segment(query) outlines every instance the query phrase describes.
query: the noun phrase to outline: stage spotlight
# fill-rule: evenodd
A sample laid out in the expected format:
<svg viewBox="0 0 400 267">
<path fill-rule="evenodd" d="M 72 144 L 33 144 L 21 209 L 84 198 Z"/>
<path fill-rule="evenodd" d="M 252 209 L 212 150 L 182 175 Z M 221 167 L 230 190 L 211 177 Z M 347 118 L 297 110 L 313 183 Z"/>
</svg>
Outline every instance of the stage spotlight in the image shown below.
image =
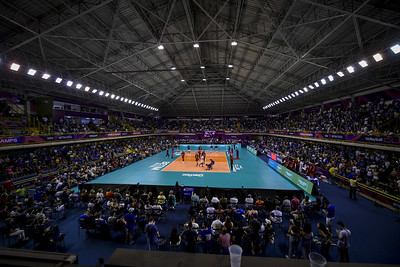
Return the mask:
<svg viewBox="0 0 400 267">
<path fill-rule="evenodd" d="M 27 73 L 28 75 L 33 76 L 35 75 L 37 71 L 33 69 L 29 69 L 29 71 Z"/>
<path fill-rule="evenodd" d="M 18 71 L 20 67 L 20 65 L 16 63 L 12 63 L 10 67 L 10 69 L 14 71 Z"/>
<path fill-rule="evenodd" d="M 337 71 L 337 75 L 340 77 L 343 77 L 344 75 L 344 73 L 340 71 L 338 73 Z"/>
<path fill-rule="evenodd" d="M 50 76 L 50 74 L 46 73 L 45 72 L 42 76 L 42 80 L 43 79 L 47 80 Z"/>
<path fill-rule="evenodd" d="M 380 53 L 376 53 L 378 54 L 373 55 L 373 59 L 374 58 L 376 62 L 378 62 L 382 60 L 383 60 L 383 58 L 381 54 Z"/>
<path fill-rule="evenodd" d="M 358 63 L 361 67 L 363 67 L 364 68 L 368 66 L 368 63 L 364 60 L 363 60 Z"/>
<path fill-rule="evenodd" d="M 58 78 L 54 81 L 59 84 L 60 84 L 62 80 L 62 78 Z"/>
<path fill-rule="evenodd" d="M 400 45 L 398 44 L 397 44 L 393 46 L 392 45 L 391 50 L 392 50 L 394 54 L 398 54 L 400 51 Z"/>
<path fill-rule="evenodd" d="M 346 70 L 350 73 L 353 73 L 355 71 L 354 68 L 355 67 L 350 66 L 346 68 L 348 69 Z"/>
</svg>

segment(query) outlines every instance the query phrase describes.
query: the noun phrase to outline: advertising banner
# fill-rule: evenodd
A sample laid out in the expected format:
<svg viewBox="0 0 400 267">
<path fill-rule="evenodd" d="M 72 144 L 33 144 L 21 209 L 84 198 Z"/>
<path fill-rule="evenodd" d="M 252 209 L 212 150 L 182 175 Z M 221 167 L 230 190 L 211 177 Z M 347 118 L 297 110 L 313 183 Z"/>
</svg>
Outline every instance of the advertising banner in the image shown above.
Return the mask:
<svg viewBox="0 0 400 267">
<path fill-rule="evenodd" d="M 303 190 L 307 193 L 311 195 L 313 187 L 313 183 L 304 178 L 290 170 L 274 161 L 274 160 L 270 159 L 268 162 L 269 165 L 287 179 L 295 185 Z"/>
<path fill-rule="evenodd" d="M 258 155 L 258 151 L 250 146 L 247 146 L 247 150 L 253 154 L 257 156 Z"/>
</svg>

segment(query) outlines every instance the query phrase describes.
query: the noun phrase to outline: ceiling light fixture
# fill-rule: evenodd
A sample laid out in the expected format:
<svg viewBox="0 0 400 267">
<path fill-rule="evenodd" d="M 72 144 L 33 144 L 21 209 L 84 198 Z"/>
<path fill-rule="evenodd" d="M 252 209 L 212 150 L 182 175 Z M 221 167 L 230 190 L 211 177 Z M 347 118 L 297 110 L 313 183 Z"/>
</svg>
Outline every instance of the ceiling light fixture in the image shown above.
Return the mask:
<svg viewBox="0 0 400 267">
<path fill-rule="evenodd" d="M 233 66 L 234 65 L 230 64 L 229 63 L 228 68 L 233 68 Z"/>
<path fill-rule="evenodd" d="M 105 97 L 107 97 L 111 94 L 107 93 L 106 92 Z"/>
<path fill-rule="evenodd" d="M 37 71 L 33 69 L 29 69 L 29 71 L 27 73 L 28 75 L 33 76 L 35 75 Z"/>
<path fill-rule="evenodd" d="M 185 80 L 183 79 L 181 79 L 181 82 L 185 82 Z"/>
<path fill-rule="evenodd" d="M 174 67 L 171 67 L 171 70 L 176 70 L 176 67 L 172 66 Z"/>
<path fill-rule="evenodd" d="M 334 77 L 331 75 L 329 75 L 328 78 L 331 82 L 332 81 L 334 80 Z"/>
<path fill-rule="evenodd" d="M 96 93 L 97 91 L 97 89 L 93 89 L 92 92 L 92 93 Z"/>
<path fill-rule="evenodd" d="M 16 63 L 12 63 L 10 67 L 10 69 L 14 71 L 18 71 L 20 67 L 20 65 Z"/>
<path fill-rule="evenodd" d="M 305 87 L 303 88 L 304 92 L 308 92 L 308 89 Z"/>
<path fill-rule="evenodd" d="M 90 87 L 86 86 L 85 89 L 85 90 L 87 93 L 90 89 Z"/>
<path fill-rule="evenodd" d="M 164 48 L 164 47 L 161 43 L 158 47 L 159 50 L 163 50 Z"/>
<path fill-rule="evenodd" d="M 319 87 L 320 86 L 318 82 L 316 82 L 313 84 L 317 87 Z"/>
<path fill-rule="evenodd" d="M 358 63 L 361 67 L 363 67 L 364 68 L 368 66 L 368 63 L 364 60 L 363 60 Z"/>
<path fill-rule="evenodd" d="M 200 66 L 201 69 L 205 69 L 205 66 Z"/>
<path fill-rule="evenodd" d="M 100 91 L 99 94 L 101 97 L 104 93 L 104 91 Z"/>
<path fill-rule="evenodd" d="M 311 85 L 307 86 L 311 89 L 314 89 L 314 86 Z"/>
<path fill-rule="evenodd" d="M 397 44 L 393 46 L 392 45 L 391 49 L 394 54 L 398 54 L 400 51 L 400 45 L 398 44 Z"/>
<path fill-rule="evenodd" d="M 67 86 L 71 87 L 73 83 L 72 81 L 67 81 Z"/>
<path fill-rule="evenodd" d="M 228 77 L 226 77 L 226 80 L 230 80 L 230 78 Z"/>
<path fill-rule="evenodd" d="M 82 86 L 82 84 L 77 84 L 76 87 L 78 89 L 80 89 Z"/>
<path fill-rule="evenodd" d="M 195 48 L 199 48 L 199 43 L 194 43 L 193 46 Z"/>
<path fill-rule="evenodd" d="M 112 93 L 111 98 L 114 99 L 115 97 L 114 93 L 113 95 Z"/>
<path fill-rule="evenodd" d="M 381 54 L 380 53 L 376 53 L 378 54 L 373 55 L 373 59 L 374 58 L 376 62 L 378 62 L 382 60 L 383 60 L 383 58 Z"/>
<path fill-rule="evenodd" d="M 43 79 L 47 80 L 50 76 L 50 74 L 46 73 L 45 72 L 42 76 Z"/>
<path fill-rule="evenodd" d="M 324 86 L 326 84 L 326 80 L 325 79 L 321 79 L 321 82 Z"/>
<path fill-rule="evenodd" d="M 121 96 L 116 96 L 115 98 L 117 101 L 120 97 Z"/>
<path fill-rule="evenodd" d="M 62 79 L 63 78 L 58 78 L 54 81 L 57 83 L 61 83 Z"/>
<path fill-rule="evenodd" d="M 348 69 L 346 70 L 350 73 L 353 73 L 355 71 L 354 68 L 355 67 L 350 66 L 346 68 Z"/>
<path fill-rule="evenodd" d="M 237 41 L 232 41 L 231 44 L 233 46 L 237 46 L 238 42 L 237 44 Z"/>
<path fill-rule="evenodd" d="M 337 72 L 337 74 L 339 77 L 343 77 L 344 75 L 345 74 L 341 71 Z"/>
</svg>

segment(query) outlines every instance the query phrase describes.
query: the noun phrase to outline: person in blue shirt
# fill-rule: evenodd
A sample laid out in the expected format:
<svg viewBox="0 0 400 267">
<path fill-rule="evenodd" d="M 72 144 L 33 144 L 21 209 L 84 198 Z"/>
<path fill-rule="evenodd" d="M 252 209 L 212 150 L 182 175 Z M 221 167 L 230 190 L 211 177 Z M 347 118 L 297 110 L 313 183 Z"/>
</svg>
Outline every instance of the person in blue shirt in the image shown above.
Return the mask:
<svg viewBox="0 0 400 267">
<path fill-rule="evenodd" d="M 203 250 L 203 253 L 207 254 L 211 254 L 212 252 L 212 230 L 208 222 L 204 222 L 202 225 L 203 230 L 199 233 L 199 239 L 201 242 Z"/>
<path fill-rule="evenodd" d="M 124 219 L 125 224 L 126 228 L 126 244 L 132 245 L 134 242 L 133 238 L 134 236 L 134 229 L 136 222 L 136 218 L 134 214 L 133 215 L 134 209 L 135 208 L 130 208 L 127 214 L 125 214 Z"/>
<path fill-rule="evenodd" d="M 158 239 L 160 235 L 157 226 L 155 225 L 154 218 L 152 217 L 149 218 L 149 222 L 145 227 L 145 231 L 147 238 L 149 250 L 154 246 L 158 251 L 159 247 Z"/>
<path fill-rule="evenodd" d="M 324 211 L 324 212 L 326 215 L 326 224 L 328 227 L 329 231 L 331 231 L 332 227 L 332 222 L 335 218 L 335 207 L 329 202 L 327 202 L 327 207 Z"/>
</svg>

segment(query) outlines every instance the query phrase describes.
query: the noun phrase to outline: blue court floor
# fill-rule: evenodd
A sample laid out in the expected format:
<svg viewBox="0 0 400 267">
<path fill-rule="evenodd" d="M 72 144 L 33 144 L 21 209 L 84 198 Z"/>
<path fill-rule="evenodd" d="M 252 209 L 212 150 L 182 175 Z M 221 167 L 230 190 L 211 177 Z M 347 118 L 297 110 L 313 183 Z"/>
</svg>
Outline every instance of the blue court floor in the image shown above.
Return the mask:
<svg viewBox="0 0 400 267">
<path fill-rule="evenodd" d="M 105 184 L 136 184 L 139 182 L 143 185 L 151 185 L 174 186 L 177 180 L 180 185 L 200 187 L 231 188 L 240 188 L 265 189 L 288 190 L 295 190 L 299 189 L 296 187 L 272 169 L 262 160 L 249 152 L 244 148 L 239 148 L 240 160 L 234 160 L 234 168 L 228 173 L 194 172 L 160 171 L 181 155 L 181 150 L 174 150 L 174 158 L 166 157 L 166 150 L 160 153 L 137 162 L 126 167 L 100 177 L 88 183 Z M 218 151 L 223 151 L 227 154 L 227 148 L 219 144 Z M 207 158 L 211 157 L 213 152 L 207 152 Z M 192 153 L 198 148 L 194 146 L 191 146 Z M 185 162 L 185 164 L 191 164 L 191 162 Z M 193 162 L 193 168 L 196 168 Z M 208 147 L 202 149 L 209 149 Z"/>
</svg>

